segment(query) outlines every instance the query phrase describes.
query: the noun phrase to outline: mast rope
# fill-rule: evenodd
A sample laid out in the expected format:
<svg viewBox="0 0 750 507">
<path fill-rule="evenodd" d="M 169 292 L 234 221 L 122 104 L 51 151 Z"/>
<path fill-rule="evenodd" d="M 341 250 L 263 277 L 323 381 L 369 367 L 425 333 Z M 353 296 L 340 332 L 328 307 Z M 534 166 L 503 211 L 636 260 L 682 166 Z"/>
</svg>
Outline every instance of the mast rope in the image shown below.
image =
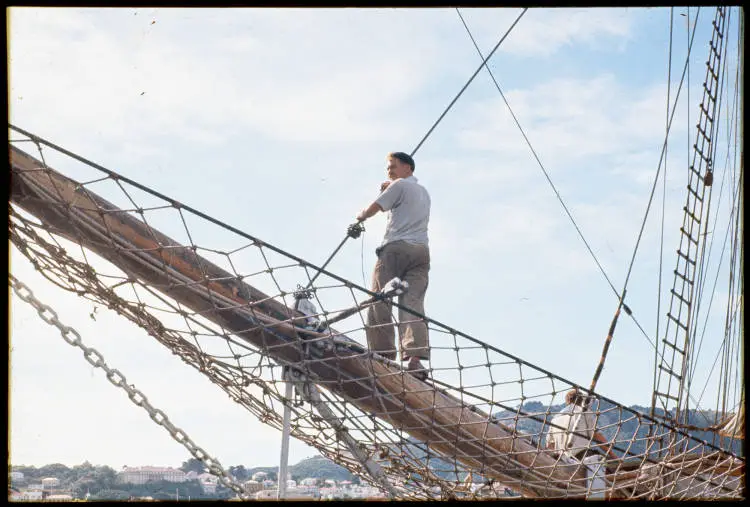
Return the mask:
<svg viewBox="0 0 750 507">
<path fill-rule="evenodd" d="M 430 128 L 411 153 L 412 158 L 434 130 L 440 122 L 464 92 L 473 81 L 478 74 L 497 50 L 529 8 L 524 8 L 487 56 L 483 60 L 482 62 L 472 75 Z"/>
<path fill-rule="evenodd" d="M 662 179 L 662 204 L 660 230 L 659 271 L 657 288 L 656 337 L 660 336 L 659 330 L 660 326 L 663 264 L 664 238 L 666 210 L 666 185 L 668 165 L 667 161 L 668 155 L 670 107 L 671 79 L 674 14 L 674 7 L 670 7 L 669 40 L 667 77 L 667 88 L 665 132 L 666 143 L 664 155 L 664 173 Z M 654 352 L 653 385 L 656 385 L 658 372 L 659 352 L 658 342 L 653 342 Z"/>
<path fill-rule="evenodd" d="M 418 318 L 424 319 L 427 323 L 432 325 L 432 331 L 450 335 L 454 345 L 450 349 L 458 351 L 472 348 L 482 350 L 484 355 L 491 353 L 498 354 L 522 368 L 528 368 L 541 378 L 553 379 L 566 385 L 586 391 L 583 387 L 541 368 L 537 367 L 526 361 L 456 330 L 440 322 L 415 312 L 411 312 Z M 11 205 L 12 219 L 10 225 L 13 240 L 15 245 L 21 245 L 21 251 L 28 257 L 33 259 L 41 254 L 25 245 L 29 241 L 19 236 L 20 231 L 35 243 L 53 252 L 54 256 L 47 256 L 51 263 L 61 256 L 66 255 L 65 249 L 51 245 L 45 245 L 38 235 L 30 236 L 34 228 L 40 228 L 56 234 L 49 234 L 53 238 L 59 233 L 55 227 L 51 225 L 33 224 L 12 209 Z M 243 276 L 236 272 L 229 277 L 215 278 L 230 281 L 247 278 L 251 276 L 268 275 L 274 278 L 280 270 L 302 266 L 304 269 L 309 263 L 268 244 L 254 238 L 242 232 L 238 232 L 239 235 L 252 238 L 252 243 L 230 252 L 209 249 L 195 245 L 188 247 L 191 252 L 200 250 L 206 253 L 212 252 L 226 256 L 235 252 L 245 251 L 249 245 L 257 248 L 280 253 L 284 257 L 291 258 L 296 263 L 273 266 L 270 261 L 267 253 L 263 253 L 262 259 L 268 267 L 254 275 L 247 275 Z M 292 314 L 280 315 L 285 320 L 280 320 L 275 317 L 267 315 L 260 310 L 269 311 L 268 308 L 256 307 L 254 305 L 249 308 L 249 314 L 261 323 L 256 327 L 262 328 L 267 331 L 275 329 L 292 329 L 292 326 L 283 327 L 287 323 L 296 323 L 301 319 Z M 374 296 L 379 295 L 333 274 L 327 274 L 330 278 L 344 282 L 338 285 L 317 287 L 320 288 L 345 288 L 349 290 L 355 290 Z M 128 285 L 132 285 L 136 282 L 131 277 L 113 285 L 110 289 L 102 285 L 102 289 L 97 289 L 94 294 L 100 297 L 107 298 L 115 297 L 111 289 Z M 127 178 L 110 171 L 112 175 L 111 181 L 117 181 L 117 186 L 123 193 L 128 194 L 122 183 L 126 182 L 138 188 L 137 182 L 130 183 Z M 187 206 L 178 203 L 172 206 L 180 215 L 182 223 L 186 226 L 188 222 L 184 220 L 183 213 L 188 212 L 200 216 L 200 212 L 193 210 Z M 77 263 L 83 266 L 83 279 L 96 280 L 102 275 L 93 271 L 87 263 Z M 41 138 L 27 133 L 26 135 L 32 136 L 40 149 L 44 145 L 55 148 L 53 144 Z M 147 208 L 135 208 L 131 210 L 124 210 L 110 211 L 105 214 L 115 214 L 119 216 L 124 212 L 147 211 Z M 207 216 L 206 221 L 219 224 L 221 228 L 232 231 L 233 228 Z M 83 191 L 82 195 L 95 196 L 92 192 L 84 187 L 89 183 L 80 183 L 77 187 Z M 471 391 L 459 386 L 456 390 L 461 390 L 463 396 L 475 396 Z M 214 279 L 206 267 L 202 267 L 203 278 Z M 616 406 L 616 402 L 600 395 L 596 395 L 598 399 Z M 67 290 L 71 290 L 82 296 L 86 291 L 70 287 L 62 286 Z M 182 319 L 188 317 L 194 320 L 196 316 L 191 315 L 185 316 L 185 311 L 176 311 L 175 314 L 179 314 Z M 42 171 L 51 177 L 55 170 L 45 166 Z M 485 384 L 477 384 L 477 386 L 497 386 L 501 384 L 496 381 L 492 381 Z M 53 265 L 46 268 L 37 264 L 37 269 L 60 270 Z M 72 281 L 79 282 L 77 278 L 71 278 L 70 273 L 65 273 L 64 278 Z M 145 187 L 141 187 L 153 196 L 157 196 L 158 192 L 153 191 Z M 149 227 L 150 234 L 157 238 L 158 231 Z M 467 340 L 470 344 L 469 346 L 459 344 L 459 339 Z M 138 302 L 138 308 L 146 308 L 150 305 Z M 11 125 L 11 129 L 20 133 L 25 132 L 18 128 Z M 289 291 L 282 291 L 280 298 L 290 295 Z M 205 260 L 201 260 L 199 266 L 210 266 Z M 175 288 L 178 284 L 179 280 L 175 280 L 169 285 Z M 228 335 L 231 331 L 222 327 L 223 332 Z M 128 252 L 122 246 L 118 249 L 123 253 Z M 165 343 L 172 349 L 176 343 Z M 304 330 L 294 325 L 295 332 Z M 242 309 L 246 305 L 236 305 L 236 309 Z M 219 297 L 218 293 L 212 292 L 214 299 Z M 400 307 L 397 302 L 392 302 L 393 307 Z M 70 258 L 66 263 L 77 262 Z M 200 286 L 192 285 L 191 287 L 197 290 Z M 22 176 L 25 172 L 18 172 L 18 177 Z M 525 378 L 524 382 L 529 382 L 532 378 Z M 71 211 L 75 210 L 78 206 L 72 206 Z M 558 393 L 561 391 L 555 388 L 554 393 Z M 163 207 L 156 207 L 151 209 L 163 209 Z M 143 317 L 133 320 L 142 321 Z M 462 369 L 459 360 L 459 371 Z M 92 162 L 87 165 L 96 166 Z M 316 334 L 306 330 L 303 332 Z M 89 162 L 79 157 L 85 163 Z M 278 281 L 273 283 L 278 287 Z M 321 312 L 322 315 L 331 312 Z M 191 336 L 198 334 L 190 332 Z M 114 234 L 112 230 L 107 234 Z M 165 245 L 160 249 L 167 249 Z M 651 420 L 646 416 L 644 420 Z M 684 437 L 690 437 L 686 433 Z M 102 181 L 100 179 L 91 181 Z"/>
<path fill-rule="evenodd" d="M 481 70 L 486 61 L 494 54 L 529 8 L 524 8 L 520 14 L 503 35 L 488 56 L 472 75 L 444 110 L 412 151 L 410 155 L 413 157 L 427 139 L 449 111 L 472 82 L 476 76 Z M 364 228 L 361 222 L 358 222 L 349 226 L 348 233 L 334 250 L 323 264 L 321 269 L 325 268 L 343 246 L 349 237 L 356 238 Z M 309 282 L 306 288 L 309 289 L 321 272 L 317 272 Z"/>
<path fill-rule="evenodd" d="M 621 294 L 617 291 L 589 244 L 553 182 L 511 107 L 491 69 L 486 64 L 486 59 L 483 59 L 483 65 L 487 70 L 519 130 L 530 149 L 536 161 L 564 210 L 600 271 L 618 299 L 618 309 L 612 323 L 616 324 L 621 308 L 625 310 L 626 314 L 631 318 L 646 339 L 657 352 L 663 362 L 663 354 L 658 353 L 658 346 L 656 341 L 652 340 L 635 316 L 633 310 L 623 302 L 628 282 L 634 263 L 636 254 L 646 222 L 661 168 L 666 156 L 666 150 L 673 120 L 688 66 L 698 19 L 699 15 L 696 15 L 693 28 L 693 36 L 690 41 L 685 63 L 675 99 L 675 104 L 671 114 L 668 118 L 665 137 L 653 187 L 647 208 L 633 253 L 624 285 Z M 603 353 L 591 384 L 594 388 L 602 371 L 614 330 L 613 328 L 605 341 Z M 473 35 L 459 9 L 455 9 L 467 33 L 480 57 L 484 58 Z M 670 63 L 671 61 L 671 39 L 670 41 Z"/>
</svg>

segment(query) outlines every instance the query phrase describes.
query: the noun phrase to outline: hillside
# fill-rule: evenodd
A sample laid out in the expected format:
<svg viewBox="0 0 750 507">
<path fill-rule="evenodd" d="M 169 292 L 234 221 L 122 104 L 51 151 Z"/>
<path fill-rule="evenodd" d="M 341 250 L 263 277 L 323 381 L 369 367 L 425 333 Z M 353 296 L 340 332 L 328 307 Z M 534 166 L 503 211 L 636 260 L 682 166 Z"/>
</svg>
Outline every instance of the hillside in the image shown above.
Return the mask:
<svg viewBox="0 0 750 507">
<path fill-rule="evenodd" d="M 298 479 L 309 477 L 313 478 L 355 481 L 354 476 L 343 467 L 322 456 L 314 456 L 289 467 L 291 476 Z M 455 481 L 457 470 L 459 481 L 467 475 L 463 469 L 440 459 L 431 459 L 427 461 L 424 445 L 414 439 L 408 445 L 412 447 L 412 454 L 425 463 L 434 474 Z M 619 411 L 615 410 L 606 411 L 613 406 L 603 401 L 600 426 L 604 427 L 602 434 L 611 439 L 617 429 L 615 425 L 621 416 Z M 527 418 L 519 420 L 518 427 L 521 433 L 539 434 L 543 423 Z M 619 429 L 618 440 L 622 441 L 632 438 L 638 426 L 637 420 L 633 419 L 622 424 Z M 545 413 L 547 407 L 539 402 L 527 402 L 522 409 L 527 414 Z M 692 409 L 689 413 L 689 423 L 697 426 L 707 424 L 703 416 Z M 645 452 L 645 440 L 639 439 L 630 446 L 630 455 Z M 265 471 L 275 480 L 278 466 L 274 467 L 257 467 L 248 469 L 250 475 L 258 471 Z M 494 414 L 496 419 L 510 421 L 514 418 L 515 412 L 501 410 Z M 688 431 L 694 438 L 711 442 L 712 434 L 707 432 Z M 739 456 L 744 456 L 741 441 L 735 441 L 732 450 Z M 649 414 L 650 408 L 634 405 L 629 409 L 644 414 Z M 554 405 L 550 408 L 552 413 L 561 411 L 565 405 Z M 638 437 L 645 437 L 647 429 L 642 426 L 638 431 Z M 712 421 L 716 413 L 712 411 L 706 411 L 705 416 Z M 619 456 L 623 453 L 615 451 Z"/>
<path fill-rule="evenodd" d="M 601 433 L 610 440 L 618 430 L 617 441 L 630 440 L 635 434 L 637 429 L 639 438 L 630 446 L 629 454 L 635 455 L 645 452 L 647 431 L 645 426 L 638 427 L 639 423 L 634 417 L 620 425 L 617 424 L 620 419 L 629 417 L 626 413 L 622 413 L 618 410 L 610 410 L 615 406 L 603 401 L 600 409 L 602 413 L 597 426 L 602 428 Z M 705 426 L 712 424 L 716 415 L 715 411 L 704 411 L 688 410 L 688 423 L 695 426 Z M 518 429 L 525 433 L 538 434 L 542 427 L 542 423 L 528 418 L 519 420 Z M 714 433 L 693 430 L 686 432 L 696 439 L 703 440 L 718 447 L 726 448 L 729 444 L 725 438 L 723 443 L 712 442 Z M 528 414 L 540 414 L 541 419 L 548 408 L 539 402 L 530 402 L 523 405 L 522 411 Z M 502 410 L 495 413 L 496 419 L 510 421 L 515 416 L 515 412 Z M 651 412 L 649 407 L 635 405 L 627 408 L 635 412 L 647 415 Z M 741 441 L 735 440 L 730 449 L 735 453 L 743 457 Z M 554 405 L 550 407 L 551 414 L 563 410 L 564 405 Z M 657 410 L 657 416 L 664 412 Z M 623 453 L 615 451 L 619 456 Z"/>
<path fill-rule="evenodd" d="M 349 481 L 358 482 L 358 479 L 345 468 L 323 456 L 318 455 L 304 459 L 298 463 L 293 465 L 289 465 L 289 472 L 292 478 L 297 479 L 309 478 L 326 479 L 330 479 L 338 481 L 348 480 Z M 255 467 L 247 469 L 250 476 L 255 473 L 260 471 L 268 473 L 271 479 L 276 479 L 278 471 L 278 466 L 272 466 L 270 467 Z"/>
<path fill-rule="evenodd" d="M 71 468 L 61 464 L 52 464 L 39 467 L 14 465 L 10 467 L 12 471 L 23 472 L 25 477 L 22 482 L 13 481 L 13 485 L 25 485 L 40 481 L 45 477 L 57 477 L 61 482 L 60 488 L 72 491 L 77 498 L 81 498 L 89 491 L 93 499 L 116 498 L 126 498 L 130 495 L 139 496 L 152 496 L 159 499 L 176 498 L 178 486 L 182 494 L 196 498 L 229 498 L 232 494 L 221 486 L 215 495 L 203 494 L 198 481 L 176 484 L 162 482 L 141 486 L 119 484 L 116 479 L 117 471 L 107 466 L 95 466 L 86 462 Z M 298 480 L 309 478 L 359 482 L 348 470 L 325 457 L 317 455 L 288 466 L 291 478 Z M 411 440 L 404 445 L 411 447 L 411 453 L 428 467 L 434 474 L 449 480 L 462 480 L 467 475 L 464 470 L 440 459 L 428 459 L 423 443 Z M 256 472 L 265 471 L 271 480 L 277 480 L 278 466 L 260 466 L 245 468 L 242 464 L 228 468 L 239 480 L 246 480 Z M 611 438 L 616 430 L 616 424 L 620 416 L 620 410 L 606 410 L 612 407 L 604 402 L 599 426 L 603 427 L 602 432 L 607 438 Z M 541 422 L 526 418 L 518 421 L 518 428 L 521 433 L 538 435 L 542 426 Z M 636 431 L 638 424 L 635 418 L 622 424 L 619 429 L 618 441 L 629 440 Z M 530 402 L 523 405 L 522 410 L 528 414 L 543 414 L 547 408 L 541 402 Z M 192 469 L 199 472 L 204 470 L 203 464 L 191 457 L 181 468 L 185 471 Z M 707 424 L 704 416 L 694 411 L 689 411 L 689 423 L 698 426 Z M 495 418 L 508 423 L 514 419 L 515 412 L 501 410 L 493 414 Z M 645 440 L 637 439 L 629 448 L 630 455 L 645 452 Z M 710 441 L 712 434 L 700 431 L 689 431 L 691 435 L 698 439 Z M 734 441 L 732 449 L 738 456 L 745 456 L 741 441 Z M 645 414 L 649 412 L 648 407 L 630 406 L 631 410 Z M 711 410 L 704 413 L 711 422 L 716 414 Z M 556 405 L 551 407 L 551 412 L 559 412 L 564 406 Z M 646 428 L 642 427 L 638 430 L 639 436 L 646 437 Z M 419 480 L 418 473 L 412 479 Z M 482 480 L 477 475 L 474 480 Z M 621 456 L 622 452 L 614 451 Z"/>
</svg>

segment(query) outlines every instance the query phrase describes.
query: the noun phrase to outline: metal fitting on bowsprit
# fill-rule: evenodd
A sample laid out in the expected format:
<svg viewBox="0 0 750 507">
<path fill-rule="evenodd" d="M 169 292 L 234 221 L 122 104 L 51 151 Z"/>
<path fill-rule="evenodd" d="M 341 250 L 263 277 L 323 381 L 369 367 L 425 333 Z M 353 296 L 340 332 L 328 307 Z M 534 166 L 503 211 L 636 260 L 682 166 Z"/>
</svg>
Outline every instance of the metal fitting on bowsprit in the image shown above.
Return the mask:
<svg viewBox="0 0 750 507">
<path fill-rule="evenodd" d="M 347 230 L 347 235 L 353 239 L 357 239 L 361 234 L 361 233 L 365 231 L 364 225 L 360 221 L 350 225 Z"/>
</svg>

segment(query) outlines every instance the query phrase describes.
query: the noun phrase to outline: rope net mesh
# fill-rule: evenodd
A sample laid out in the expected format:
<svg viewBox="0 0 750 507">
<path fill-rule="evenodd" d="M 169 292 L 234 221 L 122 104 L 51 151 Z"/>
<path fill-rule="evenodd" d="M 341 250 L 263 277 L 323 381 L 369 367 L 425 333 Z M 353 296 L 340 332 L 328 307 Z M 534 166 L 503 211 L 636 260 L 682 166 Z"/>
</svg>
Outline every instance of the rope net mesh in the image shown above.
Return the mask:
<svg viewBox="0 0 750 507">
<path fill-rule="evenodd" d="M 366 307 L 375 294 L 328 271 L 321 272 L 308 291 L 317 313 L 307 316 L 295 310 L 295 293 L 318 273 L 316 266 L 15 127 L 10 128 L 11 193 L 9 229 L 11 242 L 49 282 L 119 313 L 142 328 L 191 367 L 196 368 L 263 423 L 281 430 L 284 404 L 291 406 L 291 434 L 389 495 L 399 498 L 491 498 L 513 493 L 542 498 L 683 498 L 744 496 L 744 458 L 697 439 L 663 421 L 634 411 L 425 316 L 413 315 L 428 325 L 431 354 L 428 379 L 422 382 L 397 363 L 366 349 Z M 588 413 L 594 427 L 572 426 L 556 418 L 564 408 L 565 393 L 574 387 L 588 395 Z M 551 430 L 571 435 L 572 449 L 548 449 Z M 607 439 L 615 456 L 599 459 L 594 451 L 605 447 L 594 438 L 594 430 Z M 292 400 L 284 396 L 287 381 L 296 386 Z M 312 317 L 323 323 L 335 321 L 333 325 L 310 326 Z M 400 305 L 391 302 L 395 314 Z"/>
</svg>

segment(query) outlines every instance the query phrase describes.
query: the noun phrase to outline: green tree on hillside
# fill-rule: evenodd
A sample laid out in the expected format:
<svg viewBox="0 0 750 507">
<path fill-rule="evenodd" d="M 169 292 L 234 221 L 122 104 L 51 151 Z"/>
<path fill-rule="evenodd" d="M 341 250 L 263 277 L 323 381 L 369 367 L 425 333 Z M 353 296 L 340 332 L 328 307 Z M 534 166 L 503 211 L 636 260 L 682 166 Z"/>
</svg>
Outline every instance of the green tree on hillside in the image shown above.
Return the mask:
<svg viewBox="0 0 750 507">
<path fill-rule="evenodd" d="M 195 471 L 196 473 L 200 474 L 205 472 L 205 466 L 203 462 L 195 458 L 191 458 L 186 461 L 182 463 L 182 465 L 179 469 L 186 473 L 191 471 Z"/>
<path fill-rule="evenodd" d="M 230 466 L 228 471 L 233 477 L 239 481 L 243 481 L 249 480 L 251 476 L 250 472 L 246 469 L 244 465 L 237 465 L 235 466 Z"/>
<path fill-rule="evenodd" d="M 95 466 L 94 476 L 100 484 L 108 488 L 113 486 L 117 481 L 117 473 L 112 467 L 106 466 Z"/>
<path fill-rule="evenodd" d="M 96 500 L 128 500 L 131 496 L 130 492 L 124 490 L 114 489 L 107 489 L 101 491 L 95 495 L 91 495 L 91 499 Z"/>
<path fill-rule="evenodd" d="M 70 474 L 71 470 L 66 466 L 60 463 L 51 464 L 42 466 L 38 471 L 40 478 L 44 478 L 51 477 L 58 478 L 61 482 L 67 479 Z"/>
<path fill-rule="evenodd" d="M 68 486 L 72 489 L 73 495 L 77 498 L 84 498 L 87 493 L 91 494 L 92 498 L 100 492 L 104 490 L 115 489 L 117 482 L 117 474 L 114 469 L 108 466 L 92 466 L 85 463 L 77 473 L 71 475 L 71 480 L 63 482 L 63 485 Z"/>
<path fill-rule="evenodd" d="M 85 476 L 94 472 L 95 468 L 90 462 L 86 461 L 82 464 L 74 466 L 71 470 L 73 472 L 74 480 L 77 480 Z"/>
<path fill-rule="evenodd" d="M 74 498 L 78 498 L 80 499 L 85 498 L 87 494 L 93 495 L 97 493 L 102 489 L 98 486 L 93 476 L 82 478 L 76 481 L 71 485 L 72 495 Z"/>
</svg>

